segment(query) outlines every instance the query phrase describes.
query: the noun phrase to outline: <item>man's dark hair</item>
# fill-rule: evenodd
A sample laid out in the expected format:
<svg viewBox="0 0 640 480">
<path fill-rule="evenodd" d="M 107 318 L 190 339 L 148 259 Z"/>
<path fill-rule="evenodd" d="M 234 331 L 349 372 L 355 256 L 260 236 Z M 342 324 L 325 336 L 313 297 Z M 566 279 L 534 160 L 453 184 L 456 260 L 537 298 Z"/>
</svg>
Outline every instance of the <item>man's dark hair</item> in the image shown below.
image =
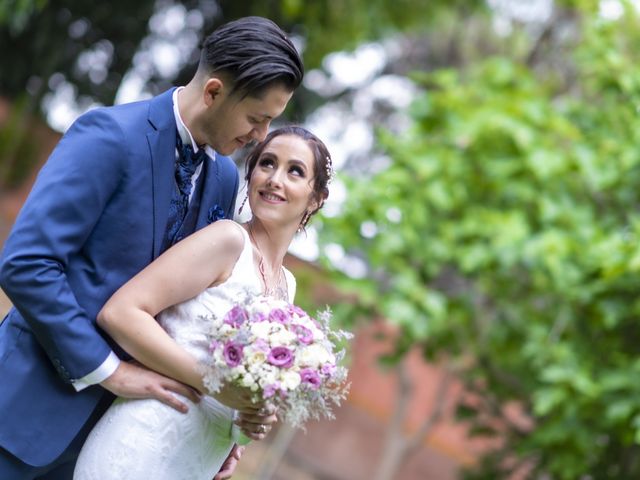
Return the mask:
<svg viewBox="0 0 640 480">
<path fill-rule="evenodd" d="M 209 74 L 217 73 L 229 75 L 233 83 L 232 91 L 255 97 L 261 96 L 265 89 L 275 84 L 280 84 L 290 91 L 295 90 L 302 81 L 304 70 L 301 58 L 293 44 L 281 29 L 272 21 L 262 17 L 250 16 L 227 23 L 219 27 L 205 39 L 201 54 L 199 69 L 205 70 Z"/>
</svg>

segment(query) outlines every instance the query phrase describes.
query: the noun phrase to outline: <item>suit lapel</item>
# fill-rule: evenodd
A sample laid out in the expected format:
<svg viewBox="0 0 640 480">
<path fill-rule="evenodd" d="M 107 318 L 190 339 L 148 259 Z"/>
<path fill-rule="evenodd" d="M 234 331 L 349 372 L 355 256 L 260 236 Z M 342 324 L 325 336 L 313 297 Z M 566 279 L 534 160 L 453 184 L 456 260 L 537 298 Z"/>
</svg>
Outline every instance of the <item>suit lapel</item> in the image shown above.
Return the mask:
<svg viewBox="0 0 640 480">
<path fill-rule="evenodd" d="M 170 90 L 152 99 L 150 103 L 148 120 L 152 128 L 147 135 L 147 139 L 149 147 L 153 186 L 153 220 L 154 224 L 153 255 L 154 259 L 159 255 L 166 230 L 170 203 L 174 186 L 176 129 L 175 118 L 173 111 L 172 96 L 174 89 Z"/>
<path fill-rule="evenodd" d="M 202 199 L 197 219 L 196 228 L 197 229 L 204 227 L 209 223 L 209 212 L 215 205 L 220 203 L 220 197 L 219 199 L 220 190 L 219 183 L 220 181 L 218 163 L 213 158 L 208 158 L 204 166 L 203 172 L 203 188 Z"/>
</svg>

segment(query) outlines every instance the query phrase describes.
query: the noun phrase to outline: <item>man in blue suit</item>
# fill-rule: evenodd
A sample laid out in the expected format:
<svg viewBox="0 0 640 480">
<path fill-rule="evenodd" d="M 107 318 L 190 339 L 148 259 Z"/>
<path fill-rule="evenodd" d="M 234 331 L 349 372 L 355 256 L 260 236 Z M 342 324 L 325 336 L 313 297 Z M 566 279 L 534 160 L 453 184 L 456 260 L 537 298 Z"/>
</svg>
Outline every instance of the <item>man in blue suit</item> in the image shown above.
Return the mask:
<svg viewBox="0 0 640 480">
<path fill-rule="evenodd" d="M 156 398 L 178 409 L 187 408 L 171 392 L 195 397 L 188 387 L 137 365 L 95 325 L 96 314 L 112 293 L 174 243 L 195 230 L 221 218 L 232 218 L 238 186 L 238 171 L 228 155 L 249 141 L 264 139 L 271 120 L 282 113 L 303 76 L 303 65 L 293 45 L 273 22 L 259 17 L 248 17 L 221 26 L 205 40 L 197 73 L 185 87 L 170 90 L 150 100 L 93 110 L 80 117 L 65 134 L 43 168 L 7 240 L 0 261 L 0 285 L 15 305 L 0 326 L 0 479 L 70 479 L 77 454 L 89 430 L 116 395 L 133 398 Z"/>
</svg>

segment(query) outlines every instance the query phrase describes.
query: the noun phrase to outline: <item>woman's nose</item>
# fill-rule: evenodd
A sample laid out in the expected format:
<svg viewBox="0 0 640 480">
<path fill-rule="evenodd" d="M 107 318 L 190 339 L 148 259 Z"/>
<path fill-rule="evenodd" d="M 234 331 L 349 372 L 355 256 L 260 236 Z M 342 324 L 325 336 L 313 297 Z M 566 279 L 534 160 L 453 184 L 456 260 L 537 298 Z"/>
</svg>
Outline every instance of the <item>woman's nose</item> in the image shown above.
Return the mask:
<svg viewBox="0 0 640 480">
<path fill-rule="evenodd" d="M 272 186 L 281 186 L 282 182 L 282 178 L 283 172 L 279 169 L 274 169 L 271 174 L 271 175 L 268 180 L 268 184 Z"/>
</svg>

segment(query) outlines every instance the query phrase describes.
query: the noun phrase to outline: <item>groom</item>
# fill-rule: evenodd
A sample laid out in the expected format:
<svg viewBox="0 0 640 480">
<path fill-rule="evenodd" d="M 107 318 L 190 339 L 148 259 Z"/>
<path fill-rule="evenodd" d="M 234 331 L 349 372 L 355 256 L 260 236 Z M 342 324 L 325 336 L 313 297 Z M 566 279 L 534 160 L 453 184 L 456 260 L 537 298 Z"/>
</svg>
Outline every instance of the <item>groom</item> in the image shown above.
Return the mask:
<svg viewBox="0 0 640 480">
<path fill-rule="evenodd" d="M 93 110 L 80 117 L 63 137 L 41 171 L 5 245 L 0 262 L 0 284 L 15 306 L 0 325 L 0 479 L 70 479 L 77 455 L 88 432 L 116 395 L 132 398 L 155 398 L 183 411 L 187 407 L 172 395 L 172 391 L 194 398 L 195 394 L 186 386 L 127 361 L 129 357 L 96 327 L 95 316 L 110 295 L 172 244 L 188 234 L 220 218 L 232 218 L 239 177 L 235 164 L 227 156 L 249 141 L 264 139 L 271 121 L 282 113 L 303 75 L 302 61 L 291 42 L 272 21 L 250 16 L 221 26 L 205 40 L 197 72 L 185 87 L 167 91 L 152 100 Z"/>
</svg>

